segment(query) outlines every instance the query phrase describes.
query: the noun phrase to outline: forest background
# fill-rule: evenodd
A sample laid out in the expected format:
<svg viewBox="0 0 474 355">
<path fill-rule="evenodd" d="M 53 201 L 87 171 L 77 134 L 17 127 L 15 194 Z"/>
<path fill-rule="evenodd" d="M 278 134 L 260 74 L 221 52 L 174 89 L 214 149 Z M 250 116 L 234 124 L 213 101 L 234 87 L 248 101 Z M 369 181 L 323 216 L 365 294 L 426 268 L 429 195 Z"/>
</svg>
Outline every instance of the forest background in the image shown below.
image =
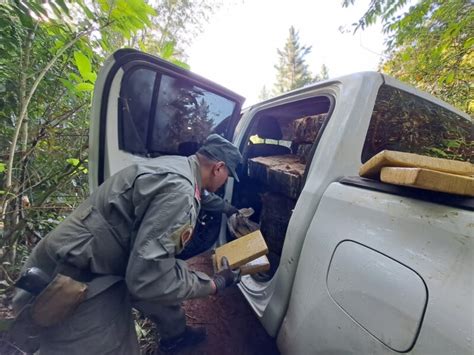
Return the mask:
<svg viewBox="0 0 474 355">
<path fill-rule="evenodd" d="M 186 52 L 192 39 L 199 34 L 202 26 L 219 6 L 225 6 L 221 0 L 73 0 L 22 0 L 0 2 L 0 161 L 0 294 L 7 300 L 20 267 L 34 245 L 61 221 L 88 195 L 87 174 L 88 132 L 92 93 L 99 68 L 107 57 L 119 48 L 131 47 L 159 56 L 187 69 Z M 380 20 L 387 38 L 385 59 L 380 65 L 380 70 L 443 99 L 469 114 L 474 112 L 472 89 L 474 60 L 474 10 L 470 0 L 421 0 L 408 7 L 406 0 L 372 0 L 365 14 L 353 24 L 351 31 L 361 31 Z M 311 49 L 299 43 L 297 29 L 291 27 L 287 42 L 277 51 L 275 59 L 277 74 L 272 90 L 262 89 L 261 99 L 329 77 L 325 65 L 317 76 L 310 73 L 304 58 Z M 341 6 L 352 6 L 355 0 L 343 0 Z"/>
</svg>

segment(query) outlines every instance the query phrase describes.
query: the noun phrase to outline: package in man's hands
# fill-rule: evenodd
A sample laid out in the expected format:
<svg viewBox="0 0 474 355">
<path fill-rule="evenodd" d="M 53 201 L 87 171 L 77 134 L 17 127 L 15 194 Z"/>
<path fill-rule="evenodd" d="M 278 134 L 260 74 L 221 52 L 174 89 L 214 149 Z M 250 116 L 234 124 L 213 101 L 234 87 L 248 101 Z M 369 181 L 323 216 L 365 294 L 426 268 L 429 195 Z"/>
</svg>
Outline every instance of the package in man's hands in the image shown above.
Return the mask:
<svg viewBox="0 0 474 355">
<path fill-rule="evenodd" d="M 242 274 L 253 274 L 259 272 L 267 271 L 270 267 L 270 264 L 266 255 L 268 252 L 268 248 L 262 235 L 259 229 L 242 237 L 216 248 L 214 258 L 214 266 L 217 271 L 219 271 L 222 257 L 227 257 L 231 268 L 235 268 L 240 267 Z"/>
</svg>

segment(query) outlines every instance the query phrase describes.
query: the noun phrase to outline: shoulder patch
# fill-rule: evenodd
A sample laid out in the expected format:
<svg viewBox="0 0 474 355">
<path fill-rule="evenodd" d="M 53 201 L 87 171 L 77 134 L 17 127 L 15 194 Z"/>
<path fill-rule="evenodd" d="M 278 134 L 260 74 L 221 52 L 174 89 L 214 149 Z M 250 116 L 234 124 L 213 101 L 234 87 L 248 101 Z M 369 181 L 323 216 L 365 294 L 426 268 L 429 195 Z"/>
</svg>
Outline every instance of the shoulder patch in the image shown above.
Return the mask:
<svg viewBox="0 0 474 355">
<path fill-rule="evenodd" d="M 189 224 L 181 233 L 180 237 L 181 241 L 183 247 L 187 245 L 187 244 L 191 239 L 193 233 L 193 229 Z"/>
<path fill-rule="evenodd" d="M 201 194 L 197 183 L 195 180 L 195 185 L 194 198 L 200 202 L 201 200 Z"/>
</svg>

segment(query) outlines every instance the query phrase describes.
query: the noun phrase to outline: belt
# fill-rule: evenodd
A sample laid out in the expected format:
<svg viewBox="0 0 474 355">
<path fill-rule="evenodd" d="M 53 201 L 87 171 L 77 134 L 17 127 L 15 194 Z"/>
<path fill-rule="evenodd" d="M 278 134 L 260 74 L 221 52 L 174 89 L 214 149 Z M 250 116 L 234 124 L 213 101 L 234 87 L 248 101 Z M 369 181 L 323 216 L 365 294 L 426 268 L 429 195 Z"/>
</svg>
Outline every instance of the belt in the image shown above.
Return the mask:
<svg viewBox="0 0 474 355">
<path fill-rule="evenodd" d="M 56 267 L 56 272 L 69 277 L 77 281 L 86 283 L 91 281 L 97 277 L 101 276 L 101 275 L 93 273 L 88 270 L 84 270 L 77 267 L 68 263 L 61 263 Z"/>
<path fill-rule="evenodd" d="M 88 270 L 84 270 L 77 267 L 73 265 L 66 263 L 62 263 L 58 265 L 56 272 L 69 277 L 75 280 L 80 282 L 87 283 L 88 287 L 87 294 L 85 300 L 90 299 L 96 295 L 101 293 L 118 282 L 122 281 L 124 279 L 122 276 L 114 275 L 106 275 L 94 273 Z"/>
</svg>

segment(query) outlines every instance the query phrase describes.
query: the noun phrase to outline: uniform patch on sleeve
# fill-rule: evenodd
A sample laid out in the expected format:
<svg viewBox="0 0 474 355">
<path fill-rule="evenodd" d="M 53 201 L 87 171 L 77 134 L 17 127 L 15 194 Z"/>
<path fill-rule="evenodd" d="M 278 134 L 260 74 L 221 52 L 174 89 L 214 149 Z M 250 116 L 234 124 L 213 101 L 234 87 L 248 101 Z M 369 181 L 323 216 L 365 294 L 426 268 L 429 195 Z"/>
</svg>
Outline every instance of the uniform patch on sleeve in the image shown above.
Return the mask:
<svg viewBox="0 0 474 355">
<path fill-rule="evenodd" d="M 200 202 L 201 200 L 201 195 L 197 182 L 195 182 L 195 185 L 194 198 Z"/>
<path fill-rule="evenodd" d="M 182 246 L 185 247 L 189 241 L 190 241 L 193 233 L 193 229 L 189 224 L 181 233 L 180 238 Z"/>
</svg>

